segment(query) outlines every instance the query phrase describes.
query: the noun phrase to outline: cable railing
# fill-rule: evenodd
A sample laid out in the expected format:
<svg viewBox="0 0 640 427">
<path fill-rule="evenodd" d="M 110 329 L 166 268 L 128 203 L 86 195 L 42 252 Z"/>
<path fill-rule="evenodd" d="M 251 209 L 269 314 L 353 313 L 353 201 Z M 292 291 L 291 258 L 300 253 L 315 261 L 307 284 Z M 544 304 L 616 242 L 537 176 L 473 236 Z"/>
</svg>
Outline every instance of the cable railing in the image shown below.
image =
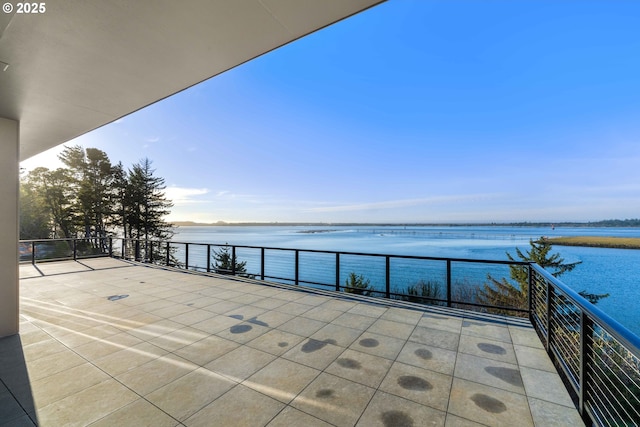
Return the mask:
<svg viewBox="0 0 640 427">
<path fill-rule="evenodd" d="M 66 238 L 52 239 L 30 240 L 20 240 L 19 245 L 19 258 L 20 262 L 30 262 L 34 265 L 37 261 L 44 262 L 49 261 L 72 260 L 102 256 L 111 256 L 111 250 L 112 239 L 105 237 L 91 237 L 89 238 Z"/>
<path fill-rule="evenodd" d="M 552 360 L 556 364 L 577 401 L 577 406 L 585 422 L 603 426 L 640 426 L 640 338 L 630 331 L 536 264 L 532 264 L 530 271 L 530 319 Z"/>
<path fill-rule="evenodd" d="M 111 256 L 129 260 L 221 275 L 237 276 L 298 286 L 304 286 L 341 292 L 492 313 L 508 313 L 528 317 L 565 382 L 586 424 L 604 426 L 640 426 L 640 338 L 627 329 L 535 263 L 512 261 L 465 259 L 269 247 L 113 238 L 87 238 L 20 241 L 20 261 L 38 262 L 99 256 Z M 489 277 L 496 279 L 509 277 L 509 266 L 526 266 L 528 273 L 528 307 L 489 305 L 478 299 L 478 290 L 490 285 Z"/>
<path fill-rule="evenodd" d="M 457 308 L 493 310 L 526 316 L 529 310 L 525 307 L 490 305 L 479 301 L 475 284 L 486 282 L 488 273 L 497 277 L 508 276 L 509 266 L 514 265 L 528 266 L 527 262 L 466 259 L 335 251 L 255 246 L 144 240 L 113 238 L 112 250 L 114 255 L 125 259 L 152 263 L 204 272 L 247 277 L 261 280 L 369 296 L 388 298 L 410 302 L 425 303 Z M 221 254 L 227 257 L 222 263 L 215 258 Z M 359 283 L 353 277 L 362 279 Z"/>
</svg>

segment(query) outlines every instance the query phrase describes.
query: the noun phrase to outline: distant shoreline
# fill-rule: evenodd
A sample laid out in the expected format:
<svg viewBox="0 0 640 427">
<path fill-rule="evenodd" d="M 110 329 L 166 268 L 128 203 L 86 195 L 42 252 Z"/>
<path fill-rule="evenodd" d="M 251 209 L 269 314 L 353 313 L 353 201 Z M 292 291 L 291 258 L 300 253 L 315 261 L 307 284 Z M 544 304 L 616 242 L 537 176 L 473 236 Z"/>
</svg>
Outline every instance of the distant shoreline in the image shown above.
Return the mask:
<svg viewBox="0 0 640 427">
<path fill-rule="evenodd" d="M 383 226 L 406 227 L 423 227 L 427 226 L 438 227 L 468 227 L 472 226 L 495 227 L 512 227 L 535 228 L 561 228 L 565 227 L 578 228 L 596 228 L 619 227 L 640 228 L 640 219 L 632 219 L 630 220 L 606 220 L 594 222 L 557 222 L 553 223 L 545 222 L 480 223 L 369 223 L 347 222 L 338 223 L 322 222 L 226 222 L 220 221 L 213 223 L 208 223 L 188 221 L 173 221 L 175 226 L 255 226 L 320 226 L 324 227 L 347 226 Z"/>
</svg>

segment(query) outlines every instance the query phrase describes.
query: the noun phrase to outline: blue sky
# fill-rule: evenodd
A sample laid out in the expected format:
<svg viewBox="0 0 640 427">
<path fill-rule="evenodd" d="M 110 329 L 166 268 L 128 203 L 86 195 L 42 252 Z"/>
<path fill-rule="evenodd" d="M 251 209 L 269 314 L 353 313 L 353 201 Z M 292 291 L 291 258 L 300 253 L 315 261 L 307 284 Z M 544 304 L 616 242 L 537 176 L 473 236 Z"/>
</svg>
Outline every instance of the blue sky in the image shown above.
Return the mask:
<svg viewBox="0 0 640 427">
<path fill-rule="evenodd" d="M 176 203 L 169 219 L 201 221 L 436 222 L 582 221 L 640 217 L 640 4 L 636 0 L 566 1 L 468 1 L 393 0 L 313 34 L 68 143 L 103 149 L 114 163 L 121 160 L 126 167 L 147 156 L 167 184 L 167 195 Z M 58 148 L 23 162 L 23 167 L 54 166 Z"/>
</svg>

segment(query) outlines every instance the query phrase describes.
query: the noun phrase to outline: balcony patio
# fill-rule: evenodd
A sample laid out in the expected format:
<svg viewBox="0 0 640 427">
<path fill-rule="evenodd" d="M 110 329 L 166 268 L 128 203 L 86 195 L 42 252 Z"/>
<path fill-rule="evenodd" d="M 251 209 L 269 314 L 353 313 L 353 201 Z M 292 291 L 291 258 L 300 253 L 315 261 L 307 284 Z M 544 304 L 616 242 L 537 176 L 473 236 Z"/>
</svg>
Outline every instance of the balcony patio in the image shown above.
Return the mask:
<svg viewBox="0 0 640 427">
<path fill-rule="evenodd" d="M 402 303 L 232 278 L 210 276 L 140 265 L 111 258 L 95 258 L 83 260 L 21 265 L 21 335 L 0 339 L 0 425 L 81 426 L 187 426 L 234 425 L 279 426 L 304 425 L 419 426 L 584 425 L 532 326 L 525 320 L 436 307 L 418 308 Z"/>
</svg>

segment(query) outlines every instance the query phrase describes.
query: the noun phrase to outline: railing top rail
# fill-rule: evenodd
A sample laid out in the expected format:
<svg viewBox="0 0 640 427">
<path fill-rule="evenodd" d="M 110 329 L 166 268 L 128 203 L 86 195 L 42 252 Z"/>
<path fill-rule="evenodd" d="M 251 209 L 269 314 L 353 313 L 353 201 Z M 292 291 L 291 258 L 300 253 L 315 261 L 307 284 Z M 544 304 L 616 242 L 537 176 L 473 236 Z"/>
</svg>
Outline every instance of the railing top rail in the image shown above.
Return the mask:
<svg viewBox="0 0 640 427">
<path fill-rule="evenodd" d="M 253 249 L 261 249 L 285 251 L 292 251 L 318 253 L 349 255 L 360 256 L 389 257 L 407 259 L 415 259 L 439 261 L 464 262 L 469 263 L 499 264 L 506 265 L 528 265 L 529 263 L 525 261 L 497 260 L 454 258 L 426 256 L 410 255 L 388 254 L 327 250 L 290 248 L 274 247 L 215 243 L 191 242 L 154 240 L 150 239 L 147 241 L 157 243 L 167 243 L 183 245 L 187 244 L 191 245 L 231 247 Z M 126 238 L 116 238 L 114 239 L 133 240 L 137 240 L 144 241 L 144 239 Z"/>
<path fill-rule="evenodd" d="M 119 238 L 108 236 L 93 236 L 89 237 L 77 237 L 61 238 L 39 239 L 20 239 L 18 243 L 44 243 L 60 241 L 83 240 L 97 240 L 95 239 L 105 240 L 110 238 L 119 239 Z"/>
<path fill-rule="evenodd" d="M 544 277 L 544 279 L 550 282 L 567 297 L 592 319 L 597 321 L 598 324 L 609 334 L 625 346 L 635 357 L 640 358 L 640 338 L 624 326 L 593 304 L 589 302 L 578 293 L 556 278 L 546 270 L 537 264 L 531 263 L 532 267 L 536 273 Z"/>
</svg>

